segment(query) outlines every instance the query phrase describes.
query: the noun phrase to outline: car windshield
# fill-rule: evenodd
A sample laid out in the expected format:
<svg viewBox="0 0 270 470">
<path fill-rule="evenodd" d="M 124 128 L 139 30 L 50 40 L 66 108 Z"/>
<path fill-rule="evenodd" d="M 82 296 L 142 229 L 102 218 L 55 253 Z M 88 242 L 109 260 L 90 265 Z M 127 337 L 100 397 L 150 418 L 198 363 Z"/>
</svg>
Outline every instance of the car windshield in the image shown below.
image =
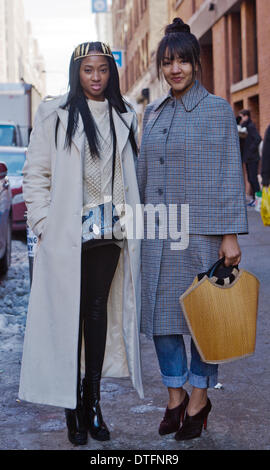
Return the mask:
<svg viewBox="0 0 270 470">
<path fill-rule="evenodd" d="M 0 125 L 0 146 L 15 146 L 15 127 L 11 125 Z"/>
<path fill-rule="evenodd" d="M 18 176 L 22 175 L 22 171 L 25 160 L 25 153 L 9 153 L 0 151 L 0 162 L 4 162 L 7 165 L 8 169 L 8 175 L 11 176 Z"/>
</svg>

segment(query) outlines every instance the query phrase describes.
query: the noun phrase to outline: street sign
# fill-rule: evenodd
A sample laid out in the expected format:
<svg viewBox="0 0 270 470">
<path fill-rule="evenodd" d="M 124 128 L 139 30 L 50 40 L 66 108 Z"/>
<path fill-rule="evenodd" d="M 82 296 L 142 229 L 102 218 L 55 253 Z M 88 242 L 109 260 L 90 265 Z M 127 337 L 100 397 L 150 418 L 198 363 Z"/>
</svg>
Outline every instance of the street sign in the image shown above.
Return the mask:
<svg viewBox="0 0 270 470">
<path fill-rule="evenodd" d="M 112 53 L 116 62 L 118 66 L 118 67 L 122 68 L 123 66 L 123 51 L 119 50 L 121 51 L 112 51 Z"/>
<path fill-rule="evenodd" d="M 92 0 L 92 12 L 95 13 L 107 13 L 108 9 L 107 2 L 107 0 Z"/>
</svg>

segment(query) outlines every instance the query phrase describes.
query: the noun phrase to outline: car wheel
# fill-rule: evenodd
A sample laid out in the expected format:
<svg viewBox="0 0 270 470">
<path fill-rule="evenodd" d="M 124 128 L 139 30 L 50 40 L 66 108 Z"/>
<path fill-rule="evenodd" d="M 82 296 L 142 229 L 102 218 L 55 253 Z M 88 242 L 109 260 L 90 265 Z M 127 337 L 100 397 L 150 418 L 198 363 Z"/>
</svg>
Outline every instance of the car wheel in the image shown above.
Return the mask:
<svg viewBox="0 0 270 470">
<path fill-rule="evenodd" d="M 11 263 L 11 253 L 12 233 L 12 221 L 11 217 L 8 218 L 7 235 L 6 248 L 4 256 L 0 259 L 0 274 L 2 275 L 6 274 Z"/>
</svg>

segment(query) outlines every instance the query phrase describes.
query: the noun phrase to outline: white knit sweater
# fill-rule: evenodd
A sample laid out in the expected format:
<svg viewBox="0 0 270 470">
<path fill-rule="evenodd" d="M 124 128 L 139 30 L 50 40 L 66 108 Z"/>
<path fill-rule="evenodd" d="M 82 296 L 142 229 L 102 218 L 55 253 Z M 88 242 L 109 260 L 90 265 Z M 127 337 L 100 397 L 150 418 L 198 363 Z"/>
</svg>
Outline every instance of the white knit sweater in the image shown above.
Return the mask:
<svg viewBox="0 0 270 470">
<path fill-rule="evenodd" d="M 99 101 L 87 100 L 91 113 L 95 121 L 98 131 L 98 137 L 100 153 L 100 158 L 91 155 L 87 138 L 85 138 L 85 146 L 83 170 L 83 214 L 86 214 L 89 209 L 105 202 L 105 197 L 109 198 L 112 194 L 112 168 L 113 146 L 113 141 L 111 133 L 109 111 L 109 104 L 107 100 L 103 101 Z M 120 156 L 117 148 L 116 154 L 113 201 L 114 205 L 122 205 L 121 217 L 123 217 L 124 213 L 124 196 L 122 175 L 121 170 Z"/>
</svg>

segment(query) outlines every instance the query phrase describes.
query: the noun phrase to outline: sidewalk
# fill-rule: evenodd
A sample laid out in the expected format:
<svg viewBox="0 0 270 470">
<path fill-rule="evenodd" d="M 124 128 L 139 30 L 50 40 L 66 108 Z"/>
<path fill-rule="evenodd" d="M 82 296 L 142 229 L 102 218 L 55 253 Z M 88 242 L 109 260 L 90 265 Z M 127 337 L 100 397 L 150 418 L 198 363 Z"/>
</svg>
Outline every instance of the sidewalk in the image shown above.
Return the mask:
<svg viewBox="0 0 270 470">
<path fill-rule="evenodd" d="M 242 252 L 241 266 L 255 274 L 261 281 L 256 351 L 254 356 L 220 366 L 219 381 L 223 388 L 210 390 L 209 395 L 213 407 L 209 417 L 207 431 L 203 431 L 201 438 L 181 443 L 176 442 L 173 435 L 161 437 L 157 431 L 167 403 L 167 391 L 161 381 L 157 361 L 152 342 L 142 337 L 142 354 L 145 397 L 142 401 L 131 386 L 129 379 L 104 379 L 102 383 L 102 408 L 104 417 L 111 432 L 111 441 L 100 443 L 89 438 L 87 446 L 75 448 L 67 441 L 64 413 L 63 409 L 16 401 L 18 390 L 22 344 L 22 334 L 12 350 L 1 350 L 0 367 L 0 449 L 57 450 L 125 450 L 129 449 L 142 450 L 228 450 L 270 450 L 269 432 L 270 404 L 269 386 L 270 382 L 270 367 L 269 363 L 270 351 L 269 339 L 270 323 L 270 288 L 270 227 L 264 227 L 259 214 L 252 209 L 248 209 L 250 234 L 240 237 Z M 191 390 L 187 384 L 187 391 Z"/>
</svg>

